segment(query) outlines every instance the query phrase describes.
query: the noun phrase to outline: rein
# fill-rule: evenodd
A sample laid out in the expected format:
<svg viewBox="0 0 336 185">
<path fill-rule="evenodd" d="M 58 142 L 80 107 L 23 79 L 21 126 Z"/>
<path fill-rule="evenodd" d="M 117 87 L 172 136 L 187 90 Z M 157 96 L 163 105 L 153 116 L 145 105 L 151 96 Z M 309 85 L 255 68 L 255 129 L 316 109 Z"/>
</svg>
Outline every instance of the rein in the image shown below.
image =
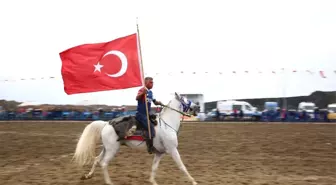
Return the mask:
<svg viewBox="0 0 336 185">
<path fill-rule="evenodd" d="M 161 106 L 172 110 L 185 116 L 191 117 L 191 115 L 187 113 L 177 110 L 167 105 L 163 105 Z M 161 120 L 165 125 L 166 126 L 167 126 L 174 130 L 177 134 L 178 135 L 180 128 L 176 129 L 178 130 L 175 129 L 167 123 L 160 117 L 162 116 L 159 116 L 159 122 L 161 126 Z M 183 123 L 184 118 L 183 116 L 182 121 Z M 180 126 L 181 128 L 181 125 Z"/>
<path fill-rule="evenodd" d="M 181 114 L 185 116 L 191 117 L 191 115 L 187 113 L 185 113 L 181 111 L 177 110 L 166 105 L 162 105 L 162 106 L 170 109 Z"/>
<path fill-rule="evenodd" d="M 178 134 L 180 129 L 178 128 L 177 130 L 164 121 L 160 116 L 159 118 L 159 122 L 161 126 L 161 121 L 166 125 L 164 126 L 168 126 L 169 127 L 177 133 L 178 136 Z"/>
</svg>

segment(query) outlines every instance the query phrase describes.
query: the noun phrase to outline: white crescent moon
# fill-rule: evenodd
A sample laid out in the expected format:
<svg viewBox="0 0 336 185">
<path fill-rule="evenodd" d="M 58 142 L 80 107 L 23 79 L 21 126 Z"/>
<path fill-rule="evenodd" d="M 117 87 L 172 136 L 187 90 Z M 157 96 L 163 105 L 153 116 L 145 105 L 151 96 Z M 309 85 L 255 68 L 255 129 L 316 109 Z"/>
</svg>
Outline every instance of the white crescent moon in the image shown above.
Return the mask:
<svg viewBox="0 0 336 185">
<path fill-rule="evenodd" d="M 112 50 L 108 52 L 102 57 L 102 60 L 105 56 L 110 55 L 116 55 L 121 61 L 121 68 L 118 72 L 114 74 L 110 74 L 106 73 L 106 75 L 108 75 L 110 77 L 114 78 L 122 76 L 127 70 L 128 64 L 127 57 L 121 52 L 116 50 Z"/>
</svg>

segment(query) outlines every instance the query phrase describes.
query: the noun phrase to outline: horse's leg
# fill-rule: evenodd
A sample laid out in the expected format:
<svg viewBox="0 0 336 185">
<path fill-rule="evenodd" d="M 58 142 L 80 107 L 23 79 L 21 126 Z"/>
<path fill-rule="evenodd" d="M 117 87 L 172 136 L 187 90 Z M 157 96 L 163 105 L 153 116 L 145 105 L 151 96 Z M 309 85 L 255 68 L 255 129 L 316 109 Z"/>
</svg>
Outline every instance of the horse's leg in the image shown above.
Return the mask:
<svg viewBox="0 0 336 185">
<path fill-rule="evenodd" d="M 177 149 L 178 148 L 174 148 L 173 150 L 172 148 L 171 154 L 173 159 L 176 163 L 180 170 L 183 171 L 188 178 L 192 183 L 193 185 L 197 185 L 197 183 L 191 175 L 190 175 L 182 161 L 179 153 Z"/>
<path fill-rule="evenodd" d="M 118 137 L 112 127 L 106 127 L 110 129 L 107 129 L 103 130 L 102 135 L 102 140 L 105 152 L 103 157 L 101 161 L 100 162 L 104 176 L 105 183 L 109 185 L 113 185 L 108 172 L 108 165 L 118 151 L 120 147 L 120 142 L 117 141 Z"/>
<path fill-rule="evenodd" d="M 105 151 L 104 152 L 104 148 L 101 153 L 95 158 L 94 162 L 90 171 L 88 174 L 83 176 L 82 179 L 83 180 L 92 178 L 93 175 L 96 167 L 99 163 L 104 155 Z"/>
<path fill-rule="evenodd" d="M 113 158 L 117 152 L 119 148 L 120 145 L 118 141 L 117 143 L 113 144 L 115 145 L 111 147 L 105 149 L 105 153 L 102 160 L 100 161 L 100 165 L 101 165 L 104 176 L 105 183 L 109 185 L 113 185 L 113 184 L 110 178 L 108 171 L 108 165 L 109 163 Z"/>
<path fill-rule="evenodd" d="M 160 153 L 155 153 L 152 165 L 152 169 L 149 181 L 154 185 L 157 185 L 156 180 L 155 182 L 156 171 L 159 165 L 160 161 L 164 154 Z"/>
</svg>

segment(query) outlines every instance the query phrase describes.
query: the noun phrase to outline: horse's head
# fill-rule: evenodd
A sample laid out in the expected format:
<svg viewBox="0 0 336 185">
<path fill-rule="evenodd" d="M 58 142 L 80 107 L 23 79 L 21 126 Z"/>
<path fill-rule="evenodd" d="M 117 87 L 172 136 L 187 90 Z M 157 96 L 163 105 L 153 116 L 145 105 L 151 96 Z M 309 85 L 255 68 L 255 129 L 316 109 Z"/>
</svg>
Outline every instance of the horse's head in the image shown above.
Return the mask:
<svg viewBox="0 0 336 185">
<path fill-rule="evenodd" d="M 189 113 L 195 116 L 200 112 L 200 106 L 197 104 L 187 99 L 186 97 L 182 96 L 175 92 L 175 98 L 179 103 L 179 107 L 177 107 L 181 110 L 180 111 L 187 113 Z"/>
<path fill-rule="evenodd" d="M 181 122 L 181 114 L 184 115 L 186 114 L 184 113 L 193 114 L 195 117 L 200 110 L 200 106 L 189 100 L 185 97 L 177 93 L 176 92 L 174 96 L 172 99 L 160 114 L 160 117 L 168 122 L 169 122 L 170 127 L 174 129 L 177 133 L 178 132 Z M 165 124 L 167 124 L 166 121 Z"/>
</svg>

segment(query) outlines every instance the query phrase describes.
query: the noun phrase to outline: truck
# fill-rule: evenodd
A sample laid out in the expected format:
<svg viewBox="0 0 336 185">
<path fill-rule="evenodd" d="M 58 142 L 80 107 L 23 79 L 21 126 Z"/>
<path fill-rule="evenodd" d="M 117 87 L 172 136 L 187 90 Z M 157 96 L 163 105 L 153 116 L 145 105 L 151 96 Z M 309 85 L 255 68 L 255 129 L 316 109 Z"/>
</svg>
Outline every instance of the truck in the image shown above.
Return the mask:
<svg viewBox="0 0 336 185">
<path fill-rule="evenodd" d="M 332 103 L 334 104 L 329 104 L 328 107 L 328 111 L 331 113 L 336 113 L 336 103 Z"/>
<path fill-rule="evenodd" d="M 262 116 L 264 120 L 273 121 L 279 121 L 281 117 L 281 113 L 280 108 L 278 104 L 278 102 L 265 102 L 264 105 L 263 116 Z"/>
<path fill-rule="evenodd" d="M 277 111 L 277 110 L 279 107 L 278 102 L 265 102 L 264 105 L 264 111 Z"/>
<path fill-rule="evenodd" d="M 336 103 L 332 103 L 334 104 L 329 104 L 328 107 L 328 120 L 332 120 L 335 121 L 336 119 Z"/>
</svg>

